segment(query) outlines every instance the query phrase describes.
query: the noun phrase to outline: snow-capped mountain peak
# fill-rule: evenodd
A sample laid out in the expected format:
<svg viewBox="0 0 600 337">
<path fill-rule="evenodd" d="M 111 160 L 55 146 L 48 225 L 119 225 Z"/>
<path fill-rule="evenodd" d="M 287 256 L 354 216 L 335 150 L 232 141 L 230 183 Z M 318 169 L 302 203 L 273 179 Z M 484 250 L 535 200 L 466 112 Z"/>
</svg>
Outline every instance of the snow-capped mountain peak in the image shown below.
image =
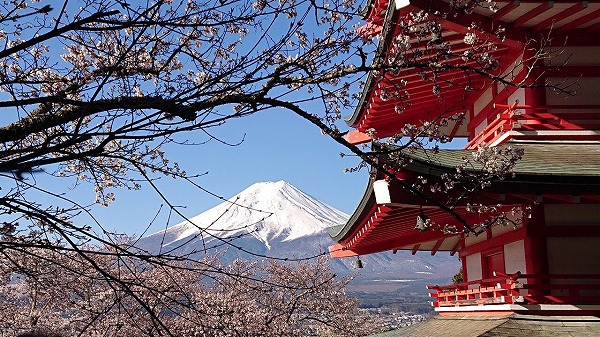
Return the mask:
<svg viewBox="0 0 600 337">
<path fill-rule="evenodd" d="M 200 256 L 195 254 L 210 254 L 218 250 L 222 263 L 228 263 L 237 258 L 256 260 L 265 257 L 288 258 L 309 258 L 325 252 L 333 242 L 323 228 L 346 223 L 347 215 L 311 197 L 285 181 L 256 183 L 223 203 L 168 229 L 143 238 L 137 242 L 136 247 L 148 252 L 165 252 L 181 256 Z M 435 276 L 453 276 L 460 266 L 456 258 L 425 254 L 414 256 L 409 252 L 401 252 L 394 254 L 390 252 L 367 255 L 360 257 L 365 266 L 363 276 L 365 284 L 373 285 L 372 279 L 376 274 L 378 279 L 397 279 L 402 276 L 411 279 L 431 278 L 435 275 L 431 271 L 436 270 Z M 354 259 L 330 259 L 330 266 L 337 275 L 356 275 L 352 267 Z M 216 240 L 216 236 L 226 240 Z"/>
<path fill-rule="evenodd" d="M 248 233 L 263 243 L 270 249 L 272 240 L 276 239 L 277 242 L 293 240 L 304 237 L 322 233 L 324 228 L 345 223 L 349 215 L 325 204 L 304 193 L 285 181 L 263 182 L 255 183 L 227 201 L 164 231 L 154 234 L 150 238 L 161 236 L 162 245 L 166 246 L 206 232 L 210 234 L 202 234 L 204 241 L 210 241 L 211 236 L 225 238 Z"/>
</svg>

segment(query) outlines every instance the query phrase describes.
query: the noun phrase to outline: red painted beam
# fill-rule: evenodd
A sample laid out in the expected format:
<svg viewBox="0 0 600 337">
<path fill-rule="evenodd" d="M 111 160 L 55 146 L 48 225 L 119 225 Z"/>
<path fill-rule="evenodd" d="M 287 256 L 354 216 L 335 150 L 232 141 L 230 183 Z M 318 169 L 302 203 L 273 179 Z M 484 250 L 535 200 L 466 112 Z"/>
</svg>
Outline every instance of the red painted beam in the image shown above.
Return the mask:
<svg viewBox="0 0 600 337">
<path fill-rule="evenodd" d="M 462 257 L 480 252 L 486 250 L 492 249 L 503 246 L 505 244 L 517 241 L 526 237 L 526 231 L 522 228 L 514 230 L 489 239 L 461 248 L 459 252 L 459 256 Z"/>
<path fill-rule="evenodd" d="M 444 239 L 439 239 L 434 246 L 431 251 L 431 255 L 434 256 L 437 252 L 444 241 Z"/>
<path fill-rule="evenodd" d="M 582 25 L 592 20 L 593 20 L 597 19 L 600 15 L 600 9 L 598 9 L 581 17 L 574 20 L 556 29 L 557 32 L 565 33 L 569 33 L 570 32 L 574 29 L 578 28 Z"/>
<path fill-rule="evenodd" d="M 348 142 L 355 145 L 360 144 L 366 143 L 372 141 L 372 138 L 366 134 L 357 130 L 353 130 L 349 132 L 344 136 L 344 137 Z"/>
<path fill-rule="evenodd" d="M 544 231 L 546 227 L 545 224 L 546 220 L 545 217 L 544 206 L 539 204 L 533 206 L 531 210 L 531 216 L 525 219 L 524 220 L 524 225 L 527 235 L 524 240 L 525 259 L 526 269 L 526 273 L 533 274 L 549 274 L 549 265 L 547 249 L 547 239 L 541 235 Z M 531 278 L 527 278 L 527 284 L 534 284 L 545 283 L 538 279 Z M 543 291 L 537 290 L 532 290 L 528 294 L 534 296 L 546 295 Z"/>
<path fill-rule="evenodd" d="M 329 251 L 331 258 L 336 258 L 351 257 L 359 255 L 351 250 L 344 249 L 342 245 L 338 244 L 329 247 Z"/>
<path fill-rule="evenodd" d="M 547 1 L 536 7 L 523 15 L 513 22 L 512 21 L 512 26 L 515 27 L 521 27 L 527 22 L 539 15 L 545 11 L 553 7 L 553 2 L 551 1 Z"/>
<path fill-rule="evenodd" d="M 356 249 L 362 252 L 374 253 L 379 252 L 397 249 L 401 247 L 413 246 L 427 242 L 437 240 L 444 237 L 451 237 L 452 235 L 444 234 L 440 231 L 433 230 L 425 232 L 421 232 L 414 230 L 409 234 L 398 237 L 393 237 L 389 239 L 371 243 L 370 245 L 361 247 Z"/>
<path fill-rule="evenodd" d="M 581 2 L 577 3 L 570 7 L 562 11 L 539 23 L 533 27 L 533 31 L 539 31 L 547 29 L 551 27 L 556 23 L 573 15 L 580 11 L 584 10 L 588 5 L 586 1 Z"/>
<path fill-rule="evenodd" d="M 585 28 L 585 31 L 590 33 L 597 32 L 599 29 L 600 31 L 600 22 L 593 24 Z"/>
<path fill-rule="evenodd" d="M 461 247 L 461 243 L 462 243 L 464 239 L 461 237 L 454 246 L 451 250 L 450 253 L 451 256 L 454 256 L 456 253 Z"/>
<path fill-rule="evenodd" d="M 449 140 L 452 141 L 456 135 L 461 126 L 462 126 L 463 122 L 463 121 L 458 120 L 453 122 L 454 124 L 454 126 L 452 130 L 449 135 Z"/>
<path fill-rule="evenodd" d="M 357 29 L 358 35 L 364 38 L 369 38 L 381 33 L 382 29 L 382 27 L 380 24 L 368 22 L 368 23 L 362 26 Z"/>
<path fill-rule="evenodd" d="M 575 105 L 562 105 L 564 104 L 556 105 L 517 105 L 515 104 L 511 105 L 496 103 L 494 103 L 494 108 L 502 110 L 506 110 L 507 109 L 512 111 L 517 110 L 525 110 L 530 111 L 543 110 L 547 110 L 551 109 L 556 110 L 600 110 L 600 105 L 585 104 Z"/>
<path fill-rule="evenodd" d="M 497 93 L 486 105 L 481 111 L 475 113 L 475 116 L 471 120 L 467 126 L 468 131 L 474 131 L 476 127 L 491 116 L 495 116 L 497 113 L 494 109 L 494 103 L 506 103 L 506 101 L 514 92 L 517 88 L 509 87 L 505 87 L 505 89 Z M 525 69 L 518 73 L 512 83 L 518 83 L 524 80 L 528 73 Z M 519 53 L 515 53 L 514 58 L 509 64 L 513 64 L 521 54 Z M 486 92 L 483 89 L 481 93 L 482 95 Z"/>
<path fill-rule="evenodd" d="M 493 22 L 490 17 L 476 13 L 472 13 L 468 15 L 448 15 L 444 17 L 436 17 L 436 21 L 440 23 L 445 28 L 458 33 L 465 33 L 470 32 L 469 28 L 473 22 L 477 22 L 484 31 L 491 33 L 495 31 Z M 449 4 L 442 0 L 409 0 L 403 2 L 408 3 L 405 7 L 399 9 L 402 13 L 407 14 L 411 11 L 415 10 L 422 10 L 431 13 L 439 13 L 443 14 L 451 12 Z M 526 29 L 517 27 L 506 31 L 506 39 L 499 43 L 510 47 L 523 48 L 523 42 L 527 40 L 527 33 Z"/>
</svg>

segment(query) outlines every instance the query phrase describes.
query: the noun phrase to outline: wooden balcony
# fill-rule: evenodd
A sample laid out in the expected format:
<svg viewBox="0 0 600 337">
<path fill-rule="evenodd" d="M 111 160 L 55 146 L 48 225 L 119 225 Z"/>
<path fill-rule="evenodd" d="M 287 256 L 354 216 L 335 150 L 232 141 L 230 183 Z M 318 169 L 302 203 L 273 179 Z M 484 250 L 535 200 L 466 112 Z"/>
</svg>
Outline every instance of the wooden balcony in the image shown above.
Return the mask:
<svg viewBox="0 0 600 337">
<path fill-rule="evenodd" d="M 433 306 L 437 308 L 442 307 L 476 306 L 494 304 L 600 304 L 600 274 L 572 275 L 544 275 L 524 274 L 518 273 L 509 275 L 495 272 L 496 277 L 444 286 L 427 286 L 427 288 L 435 291 L 429 295 L 434 298 Z"/>
</svg>

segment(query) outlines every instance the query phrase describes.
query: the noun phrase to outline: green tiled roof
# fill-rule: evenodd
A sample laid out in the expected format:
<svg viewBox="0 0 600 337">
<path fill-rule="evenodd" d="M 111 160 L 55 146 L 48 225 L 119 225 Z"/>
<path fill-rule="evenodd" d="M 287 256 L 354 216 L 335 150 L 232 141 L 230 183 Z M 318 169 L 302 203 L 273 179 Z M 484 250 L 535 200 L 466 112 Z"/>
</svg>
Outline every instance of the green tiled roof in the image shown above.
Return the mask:
<svg viewBox="0 0 600 337">
<path fill-rule="evenodd" d="M 340 225 L 334 226 L 333 226 L 325 228 L 325 229 L 330 236 L 333 237 L 337 236 L 342 230 L 345 226 L 345 224 Z"/>
<path fill-rule="evenodd" d="M 538 143 L 511 143 L 505 146 L 519 147 L 524 149 L 524 157 L 515 165 L 514 172 L 518 175 L 541 175 L 564 176 L 600 176 L 600 144 L 584 143 Z M 405 155 L 423 164 L 427 164 L 444 168 L 453 168 L 460 164 L 464 157 L 471 158 L 473 150 L 441 150 L 436 154 L 432 154 L 431 151 L 426 152 L 420 151 L 412 153 L 405 152 Z M 481 169 L 481 166 L 474 164 L 474 170 Z"/>
</svg>

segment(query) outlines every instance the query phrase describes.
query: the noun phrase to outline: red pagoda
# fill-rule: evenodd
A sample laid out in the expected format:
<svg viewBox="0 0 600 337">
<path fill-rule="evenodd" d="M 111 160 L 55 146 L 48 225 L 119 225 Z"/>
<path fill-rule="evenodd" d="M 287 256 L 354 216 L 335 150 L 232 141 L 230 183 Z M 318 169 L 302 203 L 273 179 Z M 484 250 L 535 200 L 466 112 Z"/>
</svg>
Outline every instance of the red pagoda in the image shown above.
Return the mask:
<svg viewBox="0 0 600 337">
<path fill-rule="evenodd" d="M 360 204 L 347 223 L 333 231 L 332 236 L 337 243 L 330 248 L 331 257 L 351 257 L 392 250 L 426 251 L 433 255 L 441 251 L 457 254 L 462 263 L 462 282 L 448 285 L 429 286 L 434 306 L 440 317 L 468 317 L 488 315 L 514 322 L 515 317 L 538 317 L 537 322 L 571 322 L 585 318 L 585 329 L 600 329 L 600 320 L 592 318 L 600 313 L 600 1 L 556 1 L 522 0 L 488 2 L 431 0 L 372 0 L 360 33 L 380 37 L 379 54 L 392 53 L 397 36 L 414 13 L 423 13 L 442 28 L 435 37 L 451 48 L 454 53 L 470 50 L 470 43 L 465 36 L 476 29 L 492 32 L 502 29 L 502 36 L 494 40 L 494 49 L 483 51 L 498 61 L 494 70 L 498 77 L 467 75 L 461 66 L 449 67 L 443 74 L 437 91 L 432 89 L 431 79 L 412 68 L 395 75 L 369 76 L 359 106 L 347 122 L 353 129 L 346 138 L 354 144 L 370 141 L 374 131 L 379 139 L 392 136 L 407 124 L 419 127 L 432 118 L 462 115 L 444 127 L 450 138 L 468 138 L 463 150 L 441 150 L 433 156 L 423 151 L 404 151 L 405 163 L 393 173 L 400 181 L 439 181 L 482 144 L 501 148 L 512 147 L 524 149 L 524 154 L 514 167 L 512 178 L 498 180 L 452 205 L 453 215 L 408 190 L 379 170 L 374 170 Z M 514 225 L 489 226 L 479 236 L 469 232 L 464 224 L 481 223 L 481 213 L 473 212 L 472 205 L 495 207 L 515 217 Z M 424 220 L 432 224 L 442 224 L 458 230 L 419 230 Z M 410 95 L 410 105 L 402 106 L 402 95 L 388 95 L 392 90 L 401 90 Z M 404 53 L 409 54 L 424 45 L 413 39 Z M 448 15 L 461 6 L 471 12 L 467 15 Z M 488 328 L 466 332 L 460 335 L 485 335 Z M 449 58 L 443 62 L 459 65 L 467 61 Z M 385 166 L 390 157 L 382 154 L 377 160 Z M 499 79 L 507 79 L 523 86 L 511 86 Z M 440 319 L 433 323 L 444 329 Z M 527 85 L 534 81 L 544 86 Z M 554 90 L 562 84 L 566 90 Z M 541 49 L 535 50 L 532 40 Z"/>
</svg>

